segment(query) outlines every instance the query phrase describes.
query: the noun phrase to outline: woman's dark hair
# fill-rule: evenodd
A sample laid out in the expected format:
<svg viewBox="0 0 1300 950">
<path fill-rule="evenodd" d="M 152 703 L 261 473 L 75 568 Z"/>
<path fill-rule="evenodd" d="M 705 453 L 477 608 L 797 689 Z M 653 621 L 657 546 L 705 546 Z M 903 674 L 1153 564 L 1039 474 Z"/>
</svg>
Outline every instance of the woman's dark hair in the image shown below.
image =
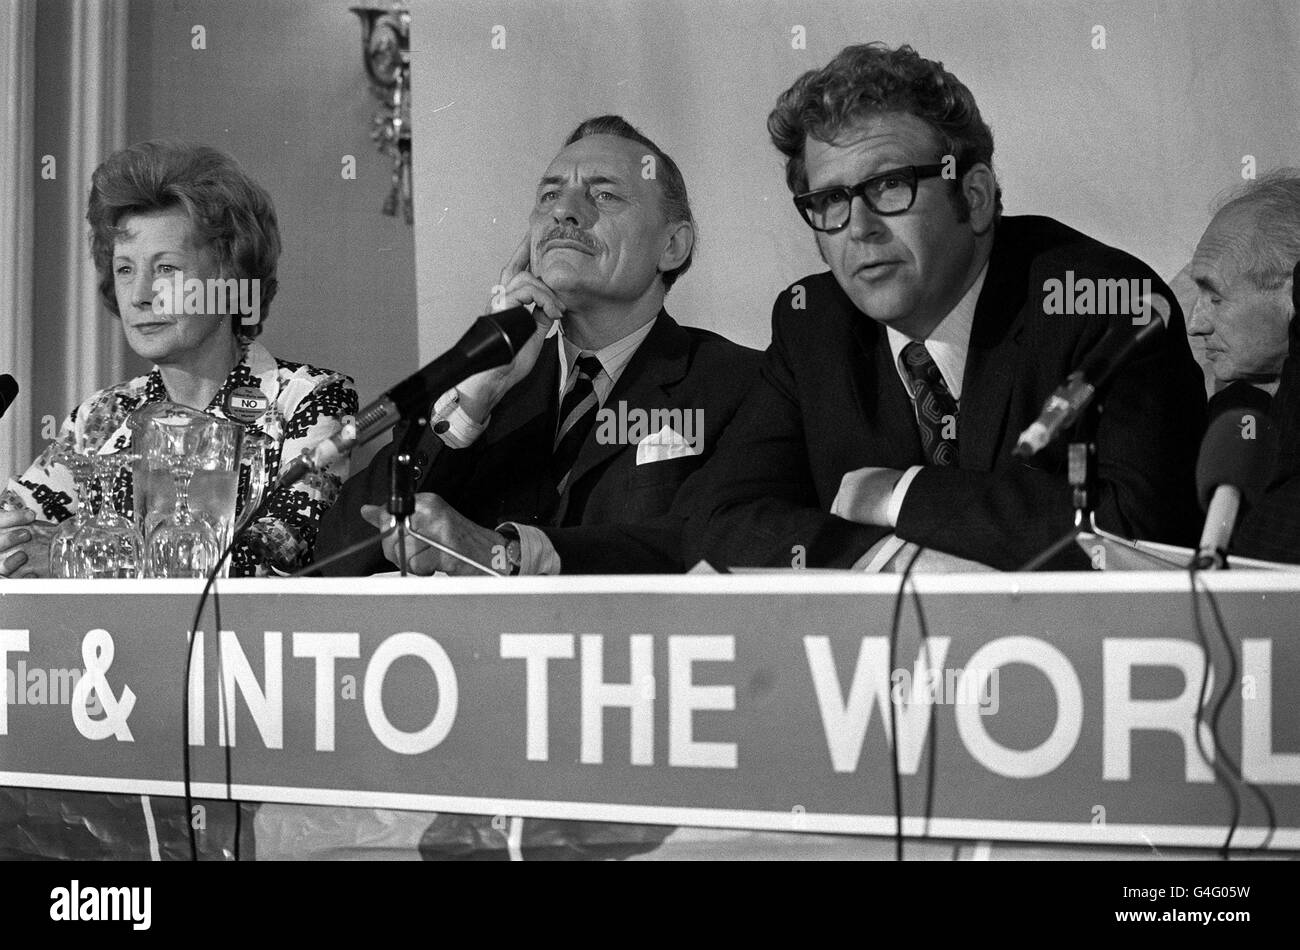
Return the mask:
<svg viewBox="0 0 1300 950">
<path fill-rule="evenodd" d="M 232 333 L 256 337 L 261 331 L 278 286 L 276 274 L 281 243 L 275 211 L 269 194 L 246 174 L 233 158 L 217 149 L 202 145 L 162 140 L 139 143 L 114 153 L 94 171 L 87 215 L 92 255 L 99 279 L 99 290 L 110 312 L 120 316 L 115 292 L 112 262 L 115 242 L 122 233 L 119 223 L 126 216 L 181 208 L 188 215 L 196 242 L 215 251 L 224 278 L 258 279 L 260 283 L 259 319 L 250 325 L 238 311 L 231 316 Z"/>
</svg>

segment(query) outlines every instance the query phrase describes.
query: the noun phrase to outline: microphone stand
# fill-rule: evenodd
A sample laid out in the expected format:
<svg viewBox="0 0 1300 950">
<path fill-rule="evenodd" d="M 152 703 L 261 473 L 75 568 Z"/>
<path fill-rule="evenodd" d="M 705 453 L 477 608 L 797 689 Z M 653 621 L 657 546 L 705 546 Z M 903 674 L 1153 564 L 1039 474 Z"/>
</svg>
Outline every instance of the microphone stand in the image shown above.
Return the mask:
<svg viewBox="0 0 1300 950">
<path fill-rule="evenodd" d="M 427 409 L 410 419 L 401 440 L 389 460 L 389 494 L 386 511 L 393 517 L 395 523 L 375 537 L 364 539 L 289 576 L 297 577 L 316 572 L 321 568 L 382 543 L 395 532 L 398 536 L 398 565 L 401 576 L 408 576 L 408 561 L 406 551 L 406 539 L 408 535 L 441 552 L 492 577 L 505 575 L 415 530 L 410 524 L 410 519 L 416 510 L 415 454 L 422 432 L 429 422 Z"/>
<path fill-rule="evenodd" d="M 1070 442 L 1068 446 L 1068 475 L 1074 512 L 1073 526 L 1051 546 L 1018 569 L 1019 573 L 1036 570 L 1086 533 L 1096 533 L 1095 508 L 1097 497 L 1096 469 L 1097 461 L 1096 431 L 1100 416 L 1102 399 L 1096 397 L 1086 408 L 1071 430 Z"/>
</svg>

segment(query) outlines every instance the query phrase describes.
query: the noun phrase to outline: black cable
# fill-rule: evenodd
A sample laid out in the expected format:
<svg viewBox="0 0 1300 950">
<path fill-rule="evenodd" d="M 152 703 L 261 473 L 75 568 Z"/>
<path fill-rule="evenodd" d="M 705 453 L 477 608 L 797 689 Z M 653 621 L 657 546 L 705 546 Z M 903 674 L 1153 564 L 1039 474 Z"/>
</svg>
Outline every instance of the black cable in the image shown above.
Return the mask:
<svg viewBox="0 0 1300 950">
<path fill-rule="evenodd" d="M 231 539 L 208 574 L 197 605 L 192 623 L 184 668 L 184 680 L 182 694 L 182 749 L 184 796 L 191 856 L 191 861 L 198 861 L 198 847 L 193 818 L 192 768 L 189 739 L 189 694 L 194 648 L 201 621 L 202 612 L 210 590 L 215 590 L 215 581 L 222 567 L 233 551 L 239 532 L 232 530 Z M 217 669 L 224 707 L 225 703 L 223 668 L 221 664 L 219 607 L 213 620 L 217 623 Z M 229 768 L 229 744 L 227 744 L 227 768 Z M 228 708 L 223 708 L 223 715 L 228 715 Z"/>
<path fill-rule="evenodd" d="M 888 668 L 890 721 L 891 771 L 895 818 L 895 859 L 900 862 L 904 860 L 903 829 L 903 813 L 898 735 L 898 707 L 901 703 L 895 701 L 892 685 L 893 673 L 896 667 L 897 642 L 901 625 L 901 611 L 907 585 L 914 567 L 924 548 L 918 545 L 905 566 L 895 598 L 888 647 Z M 927 640 L 927 667 L 929 664 L 928 644 Z M 934 709 L 931 703 L 932 725 Z"/>
<path fill-rule="evenodd" d="M 932 816 L 937 772 L 937 704 L 932 698 L 930 709 L 930 720 L 928 734 L 929 749 L 925 806 L 923 814 L 924 820 L 924 829 L 923 836 L 928 838 Z M 932 676 L 935 671 L 930 646 L 928 626 L 921 604 L 918 588 L 913 580 L 911 586 L 914 605 L 917 613 L 920 638 L 925 657 L 927 669 Z M 905 570 L 905 578 L 911 575 L 912 568 L 924 548 L 918 547 L 918 551 L 909 562 Z"/>
<path fill-rule="evenodd" d="M 1240 767 L 1219 740 L 1218 731 L 1218 722 L 1230 694 L 1238 685 L 1236 654 L 1215 595 L 1202 579 L 1202 587 L 1210 604 L 1220 640 L 1229 656 L 1230 671 L 1224 691 L 1215 707 L 1211 719 L 1211 733 L 1216 743 L 1216 751 L 1235 780 L 1246 787 L 1261 804 L 1267 817 L 1267 831 L 1260 844 L 1251 850 L 1255 852 L 1267 851 L 1277 826 L 1276 814 L 1271 801 L 1265 792 L 1255 784 L 1245 779 Z M 1223 854 L 1226 859 L 1235 825 L 1223 847 Z M 1196 573 L 1193 567 L 1192 575 L 1195 583 Z"/>
<path fill-rule="evenodd" d="M 1239 779 L 1259 800 L 1266 813 L 1268 821 L 1268 829 L 1261 843 L 1253 851 L 1266 851 L 1277 827 L 1277 819 L 1271 801 L 1261 788 L 1245 779 L 1239 768 L 1230 756 L 1225 756 L 1229 766 L 1235 770 Z M 1210 588 L 1206 585 L 1205 590 L 1222 640 L 1231 650 L 1230 639 L 1215 596 Z"/>
<path fill-rule="evenodd" d="M 1217 723 L 1212 715 L 1210 726 L 1211 736 L 1215 744 L 1215 755 L 1211 756 L 1206 751 L 1202 737 L 1203 712 L 1207 699 L 1206 695 L 1212 666 L 1210 658 L 1210 644 L 1205 632 L 1197 591 L 1197 573 L 1200 568 L 1198 559 L 1194 556 L 1188 567 L 1191 585 L 1192 611 L 1195 631 L 1203 653 L 1203 662 L 1201 682 L 1193 723 L 1194 735 L 1197 748 L 1202 758 L 1215 774 L 1217 784 L 1221 784 L 1229 798 L 1230 810 L 1230 820 L 1227 836 L 1219 851 L 1220 857 L 1227 861 L 1229 857 L 1231 842 L 1240 818 L 1241 804 L 1232 776 L 1223 766 L 1223 745 L 1216 731 Z M 1224 688 L 1225 695 L 1231 688 L 1230 681 Z M 1235 678 L 1235 657 L 1232 661 Z"/>
<path fill-rule="evenodd" d="M 234 711 L 226 693 L 221 639 L 222 625 L 219 601 L 219 589 L 214 582 L 212 589 L 218 663 L 217 668 L 218 685 L 222 711 L 222 723 L 225 733 L 224 757 L 227 801 L 233 801 L 235 808 L 235 823 L 233 849 L 234 862 L 239 862 L 241 855 L 240 835 L 242 819 L 241 803 L 233 799 L 233 724 L 231 720 Z"/>
</svg>

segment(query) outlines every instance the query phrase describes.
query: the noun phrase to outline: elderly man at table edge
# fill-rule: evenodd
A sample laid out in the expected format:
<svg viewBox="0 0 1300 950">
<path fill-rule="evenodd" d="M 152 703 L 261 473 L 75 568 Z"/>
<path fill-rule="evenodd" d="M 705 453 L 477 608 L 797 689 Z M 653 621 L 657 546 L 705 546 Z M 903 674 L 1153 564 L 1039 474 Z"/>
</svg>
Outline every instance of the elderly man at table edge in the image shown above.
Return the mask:
<svg viewBox="0 0 1300 950">
<path fill-rule="evenodd" d="M 1023 463 L 1010 455 L 1018 434 L 1034 420 L 1047 397 L 1111 327 L 1138 322 L 1136 313 L 1087 314 L 1049 299 L 1052 287 L 1122 280 L 1165 296 L 1172 312 L 1160 342 L 1115 377 L 1097 431 L 1099 471 L 1097 523 L 1122 535 L 1189 544 L 1199 524 L 1192 473 L 1205 418 L 1205 395 L 1172 294 L 1146 264 L 1047 217 L 1001 217 L 1001 191 L 992 168 L 993 140 L 969 89 L 941 66 L 910 49 L 871 44 L 847 47 L 826 67 L 808 72 L 780 97 L 768 121 L 769 133 L 786 159 L 786 180 L 830 270 L 792 284 L 774 303 L 772 340 L 759 378 L 710 462 L 683 490 L 692 507 L 684 539 L 686 556 L 725 565 L 868 567 L 893 536 L 923 547 L 1002 569 L 1016 568 L 1047 548 L 1073 524 L 1065 445 L 1055 444 Z M 1084 556 L 1072 546 L 1047 563 L 1053 567 L 1086 567 Z"/>
<path fill-rule="evenodd" d="M 533 304 L 538 330 L 510 365 L 471 378 L 440 398 L 417 451 L 418 493 L 412 528 L 506 574 L 681 572 L 680 516 L 669 511 L 682 484 L 707 458 L 757 374 L 760 354 L 706 330 L 679 326 L 664 308 L 665 294 L 691 263 L 696 231 L 681 173 L 671 158 L 619 116 L 589 118 L 574 130 L 539 182 L 527 236 L 502 274 L 492 309 Z M 385 522 L 390 445 L 345 486 L 334 516 L 321 525 L 317 561 L 355 542 Z M 358 575 L 390 570 L 398 558 L 395 534 L 384 547 L 322 567 L 322 573 Z M 474 569 L 408 537 L 409 569 L 416 573 L 474 573 Z"/>
<path fill-rule="evenodd" d="M 1293 314 L 1300 312 L 1300 259 L 1293 268 L 1290 283 L 1291 302 L 1288 323 L 1288 353 L 1281 369 L 1278 388 L 1267 409 L 1278 427 L 1279 441 L 1278 452 L 1266 490 L 1255 506 L 1246 509 L 1229 551 L 1238 555 L 1300 564 L 1300 323 Z"/>
<path fill-rule="evenodd" d="M 1240 187 L 1222 200 L 1197 245 L 1192 261 L 1184 271 L 1196 290 L 1188 318 L 1188 334 L 1201 340 L 1217 387 L 1209 405 L 1211 417 L 1231 411 L 1269 415 L 1278 426 L 1280 447 L 1264 497 L 1243 512 L 1230 549 L 1234 555 L 1300 563 L 1300 327 L 1294 319 L 1300 292 L 1295 279 L 1300 263 L 1300 169 L 1279 167 Z"/>
</svg>

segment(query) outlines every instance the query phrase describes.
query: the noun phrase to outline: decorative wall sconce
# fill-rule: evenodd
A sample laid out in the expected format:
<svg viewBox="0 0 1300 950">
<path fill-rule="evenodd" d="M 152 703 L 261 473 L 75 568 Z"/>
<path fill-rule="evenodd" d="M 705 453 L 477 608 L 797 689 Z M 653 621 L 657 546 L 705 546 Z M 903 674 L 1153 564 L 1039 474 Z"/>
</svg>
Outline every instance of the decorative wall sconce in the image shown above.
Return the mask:
<svg viewBox="0 0 1300 950">
<path fill-rule="evenodd" d="M 410 65 L 409 31 L 411 16 L 407 9 L 396 3 L 388 6 L 349 7 L 361 19 L 363 56 L 372 92 L 383 103 L 373 117 L 371 137 L 377 144 L 380 151 L 393 161 L 392 187 L 382 207 L 383 214 L 395 216 L 400 203 L 407 224 L 413 223 L 411 172 Z"/>
</svg>

